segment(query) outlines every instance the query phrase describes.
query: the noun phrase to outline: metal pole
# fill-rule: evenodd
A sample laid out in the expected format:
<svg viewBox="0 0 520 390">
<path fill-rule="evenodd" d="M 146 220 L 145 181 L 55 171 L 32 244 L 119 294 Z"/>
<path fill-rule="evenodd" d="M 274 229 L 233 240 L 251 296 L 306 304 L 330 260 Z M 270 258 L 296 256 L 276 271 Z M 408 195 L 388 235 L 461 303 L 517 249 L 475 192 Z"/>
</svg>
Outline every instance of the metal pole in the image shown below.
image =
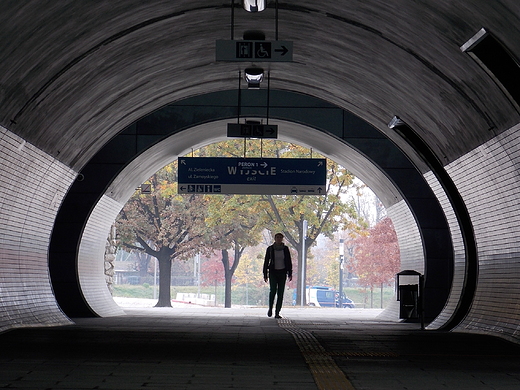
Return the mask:
<svg viewBox="0 0 520 390">
<path fill-rule="evenodd" d="M 240 123 L 241 107 L 241 80 L 242 76 L 241 75 L 241 71 L 239 71 L 238 74 L 238 83 L 237 100 L 238 98 L 237 107 L 237 123 Z"/>
<path fill-rule="evenodd" d="M 339 308 L 343 308 L 342 302 L 343 288 L 343 277 L 344 249 L 344 239 L 340 239 L 339 244 L 339 256 L 340 254 L 339 263 Z"/>
<path fill-rule="evenodd" d="M 197 298 L 200 298 L 200 293 L 201 275 L 200 258 L 200 254 L 198 254 L 196 255 L 197 273 L 197 287 L 198 285 L 197 294 Z"/>
<path fill-rule="evenodd" d="M 381 287 L 380 294 L 381 295 L 380 299 L 381 307 L 379 308 L 383 309 L 383 293 L 384 285 L 385 284 L 381 283 Z"/>
<path fill-rule="evenodd" d="M 270 71 L 268 71 L 267 76 L 267 99 L 266 118 L 266 123 L 268 126 L 269 122 L 269 118 L 270 94 Z"/>
<path fill-rule="evenodd" d="M 275 29 L 275 40 L 278 41 L 279 30 L 278 25 L 278 19 L 279 21 L 278 12 L 279 9 L 278 4 L 278 0 L 276 0 L 275 5 L 275 24 L 276 22 Z"/>
<path fill-rule="evenodd" d="M 215 289 L 214 302 L 214 306 L 217 306 L 217 276 L 218 274 L 216 270 L 215 272 Z"/>
<path fill-rule="evenodd" d="M 308 223 L 307 220 L 303 220 L 302 227 L 301 250 L 302 262 L 301 273 L 300 271 L 301 279 L 301 307 L 305 306 L 306 286 L 306 257 L 305 242 L 306 240 Z"/>
<path fill-rule="evenodd" d="M 154 293 L 153 298 L 156 299 L 157 297 L 157 259 L 158 258 L 154 257 L 155 262 L 154 263 Z"/>
<path fill-rule="evenodd" d="M 233 0 L 231 2 L 231 36 L 231 40 L 234 40 L 234 5 L 235 1 Z"/>
<path fill-rule="evenodd" d="M 249 274 L 248 276 L 248 271 L 246 268 L 246 305 L 248 305 L 248 280 Z"/>
<path fill-rule="evenodd" d="M 425 330 L 424 309 L 424 300 L 423 296 L 424 288 L 424 275 L 419 275 L 419 306 L 420 314 L 421 326 L 421 330 Z"/>
</svg>

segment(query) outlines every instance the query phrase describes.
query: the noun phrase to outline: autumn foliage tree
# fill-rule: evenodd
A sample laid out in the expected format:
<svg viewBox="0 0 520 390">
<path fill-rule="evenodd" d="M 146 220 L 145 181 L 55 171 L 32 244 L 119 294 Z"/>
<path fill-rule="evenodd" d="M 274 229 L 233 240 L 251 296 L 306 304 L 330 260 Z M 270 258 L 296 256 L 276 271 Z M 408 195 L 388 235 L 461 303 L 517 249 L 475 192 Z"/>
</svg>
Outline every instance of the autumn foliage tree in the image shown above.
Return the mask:
<svg viewBox="0 0 520 390">
<path fill-rule="evenodd" d="M 331 160 L 327 160 L 327 182 L 322 196 L 291 195 L 283 196 L 272 196 L 268 195 L 262 196 L 262 200 L 268 205 L 264 210 L 263 217 L 264 223 L 272 233 L 279 231 L 285 235 L 285 241 L 297 251 L 297 260 L 298 269 L 302 270 L 303 254 L 307 255 L 309 249 L 315 245 L 318 236 L 323 235 L 332 240 L 336 231 L 355 231 L 366 227 L 365 223 L 358 215 L 353 204 L 346 195 L 353 186 L 354 175 L 347 170 Z M 295 145 L 289 145 L 284 151 L 284 157 L 303 157 L 306 152 L 305 148 Z M 301 282 L 297 284 L 297 302 L 302 301 L 302 293 L 305 301 L 305 295 L 301 288 Z M 307 221 L 307 232 L 304 231 L 304 221 Z"/>
<path fill-rule="evenodd" d="M 207 197 L 208 211 L 205 223 L 208 230 L 206 236 L 206 243 L 207 247 L 220 252 L 221 256 L 221 260 L 224 272 L 225 286 L 225 307 L 230 309 L 231 303 L 232 279 L 235 271 L 239 265 L 241 257 L 247 247 L 255 246 L 260 240 L 263 227 L 259 223 L 258 214 L 253 211 L 257 203 L 254 197 L 239 195 L 212 195 Z"/>
<path fill-rule="evenodd" d="M 400 255 L 397 236 L 390 218 L 385 218 L 369 230 L 367 235 L 362 235 L 355 240 L 354 245 L 354 256 L 349 267 L 349 271 L 355 273 L 358 277 L 358 285 L 372 289 L 376 286 L 379 286 L 390 283 L 399 271 L 400 267 Z"/>
<path fill-rule="evenodd" d="M 224 274 L 222 271 L 222 263 L 220 254 L 212 253 L 201 265 L 201 286 L 211 286 L 218 285 L 224 283 L 225 279 Z"/>
<path fill-rule="evenodd" d="M 116 221 L 116 225 L 120 246 L 133 251 L 143 252 L 151 256 L 156 257 L 159 263 L 159 297 L 156 307 L 171 307 L 171 269 L 172 261 L 179 259 L 187 259 L 198 252 L 206 232 L 204 223 L 206 210 L 206 202 L 203 196 L 194 194 L 186 195 L 178 195 L 176 189 L 175 167 L 171 164 L 156 173 L 149 179 L 152 189 L 151 194 L 146 194 L 136 191 L 120 213 Z"/>
<path fill-rule="evenodd" d="M 272 234 L 280 231 L 284 234 L 286 243 L 296 251 L 298 257 L 292 260 L 296 268 L 302 269 L 302 239 L 305 243 L 303 250 L 306 254 L 311 247 L 315 245 L 317 237 L 321 234 L 331 238 L 334 232 L 340 230 L 357 229 L 364 224 L 358 217 L 353 203 L 344 196 L 353 185 L 354 177 L 352 173 L 331 160 L 327 160 L 327 183 L 321 195 L 271 195 L 249 196 L 254 201 L 249 201 L 247 214 L 257 218 L 255 228 L 267 228 Z M 312 156 L 310 149 L 301 146 L 276 140 L 272 141 L 251 140 L 246 143 L 242 140 L 232 140 L 214 144 L 200 150 L 200 156 L 213 156 L 218 155 L 230 157 L 244 157 L 245 152 L 250 157 L 293 158 L 322 158 L 321 154 Z M 300 283 L 298 283 L 297 298 L 299 302 L 302 294 Z M 307 231 L 304 239 L 304 221 L 307 221 Z"/>
<path fill-rule="evenodd" d="M 245 248 L 260 243 L 262 230 L 267 229 L 272 233 L 281 232 L 286 236 L 286 241 L 297 253 L 297 259 L 293 259 L 295 269 L 302 269 L 302 253 L 306 253 L 315 243 L 320 234 L 330 238 L 339 230 L 356 230 L 363 225 L 356 212 L 354 205 L 345 195 L 353 185 L 354 175 L 331 160 L 327 160 L 327 183 L 321 195 L 255 195 L 219 195 L 177 194 L 177 175 L 174 162 L 150 177 L 153 191 L 150 195 L 136 192 L 125 206 L 117 221 L 121 245 L 131 250 L 144 252 L 159 259 L 160 287 L 158 306 L 171 306 L 170 295 L 171 262 L 177 259 L 186 259 L 198 253 L 208 254 L 220 251 L 226 286 L 226 308 L 231 306 L 231 281 Z M 259 157 L 282 158 L 312 158 L 312 152 L 307 148 L 276 140 L 269 142 L 258 140 L 231 140 L 206 146 L 194 152 L 199 157 L 247 157 Z M 298 300 L 303 295 L 298 282 Z M 304 221 L 307 221 L 307 232 L 304 238 Z"/>
</svg>

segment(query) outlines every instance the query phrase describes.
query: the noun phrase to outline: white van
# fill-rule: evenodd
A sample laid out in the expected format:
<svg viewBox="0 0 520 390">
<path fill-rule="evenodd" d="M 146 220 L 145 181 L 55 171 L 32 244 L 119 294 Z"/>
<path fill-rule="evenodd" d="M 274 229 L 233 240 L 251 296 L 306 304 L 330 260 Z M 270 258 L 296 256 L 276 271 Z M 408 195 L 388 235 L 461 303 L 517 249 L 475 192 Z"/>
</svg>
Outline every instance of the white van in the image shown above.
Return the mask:
<svg viewBox="0 0 520 390">
<path fill-rule="evenodd" d="M 309 306 L 324 307 L 336 307 L 335 296 L 335 292 L 332 288 L 328 287 L 320 286 L 311 286 L 306 288 L 306 293 L 307 303 Z"/>
</svg>

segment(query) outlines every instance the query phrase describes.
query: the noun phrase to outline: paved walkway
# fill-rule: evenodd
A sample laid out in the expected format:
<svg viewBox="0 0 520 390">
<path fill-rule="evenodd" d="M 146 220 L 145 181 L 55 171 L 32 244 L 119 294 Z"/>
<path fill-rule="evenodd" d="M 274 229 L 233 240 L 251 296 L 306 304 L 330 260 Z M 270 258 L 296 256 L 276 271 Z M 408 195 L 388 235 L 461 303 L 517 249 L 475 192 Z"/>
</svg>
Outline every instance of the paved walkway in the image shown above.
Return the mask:
<svg viewBox="0 0 520 390">
<path fill-rule="evenodd" d="M 419 330 L 419 325 L 377 320 L 378 310 L 349 309 L 283 308 L 281 320 L 265 317 L 266 309 L 250 308 L 207 308 L 189 305 L 172 308 L 125 308 L 126 316 L 107 318 L 76 319 L 74 325 L 61 327 L 17 329 L 0 334 L 0 388 L 23 389 L 182 389 L 190 390 L 209 389 L 387 390 L 406 389 L 509 390 L 520 389 L 520 346 L 493 337 Z"/>
</svg>

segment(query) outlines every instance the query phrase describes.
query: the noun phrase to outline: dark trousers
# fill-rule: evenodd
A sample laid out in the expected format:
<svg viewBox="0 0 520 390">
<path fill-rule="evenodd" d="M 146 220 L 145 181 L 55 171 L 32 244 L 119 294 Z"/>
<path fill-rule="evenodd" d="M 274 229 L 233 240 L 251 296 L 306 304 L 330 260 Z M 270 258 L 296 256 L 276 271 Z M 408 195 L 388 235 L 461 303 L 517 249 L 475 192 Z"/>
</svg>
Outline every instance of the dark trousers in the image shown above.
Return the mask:
<svg viewBox="0 0 520 390">
<path fill-rule="evenodd" d="M 287 273 L 285 269 L 281 270 L 271 270 L 269 273 L 270 288 L 269 301 L 269 309 L 272 310 L 274 302 L 275 295 L 277 295 L 276 310 L 276 315 L 280 312 L 282 305 Z"/>
</svg>

